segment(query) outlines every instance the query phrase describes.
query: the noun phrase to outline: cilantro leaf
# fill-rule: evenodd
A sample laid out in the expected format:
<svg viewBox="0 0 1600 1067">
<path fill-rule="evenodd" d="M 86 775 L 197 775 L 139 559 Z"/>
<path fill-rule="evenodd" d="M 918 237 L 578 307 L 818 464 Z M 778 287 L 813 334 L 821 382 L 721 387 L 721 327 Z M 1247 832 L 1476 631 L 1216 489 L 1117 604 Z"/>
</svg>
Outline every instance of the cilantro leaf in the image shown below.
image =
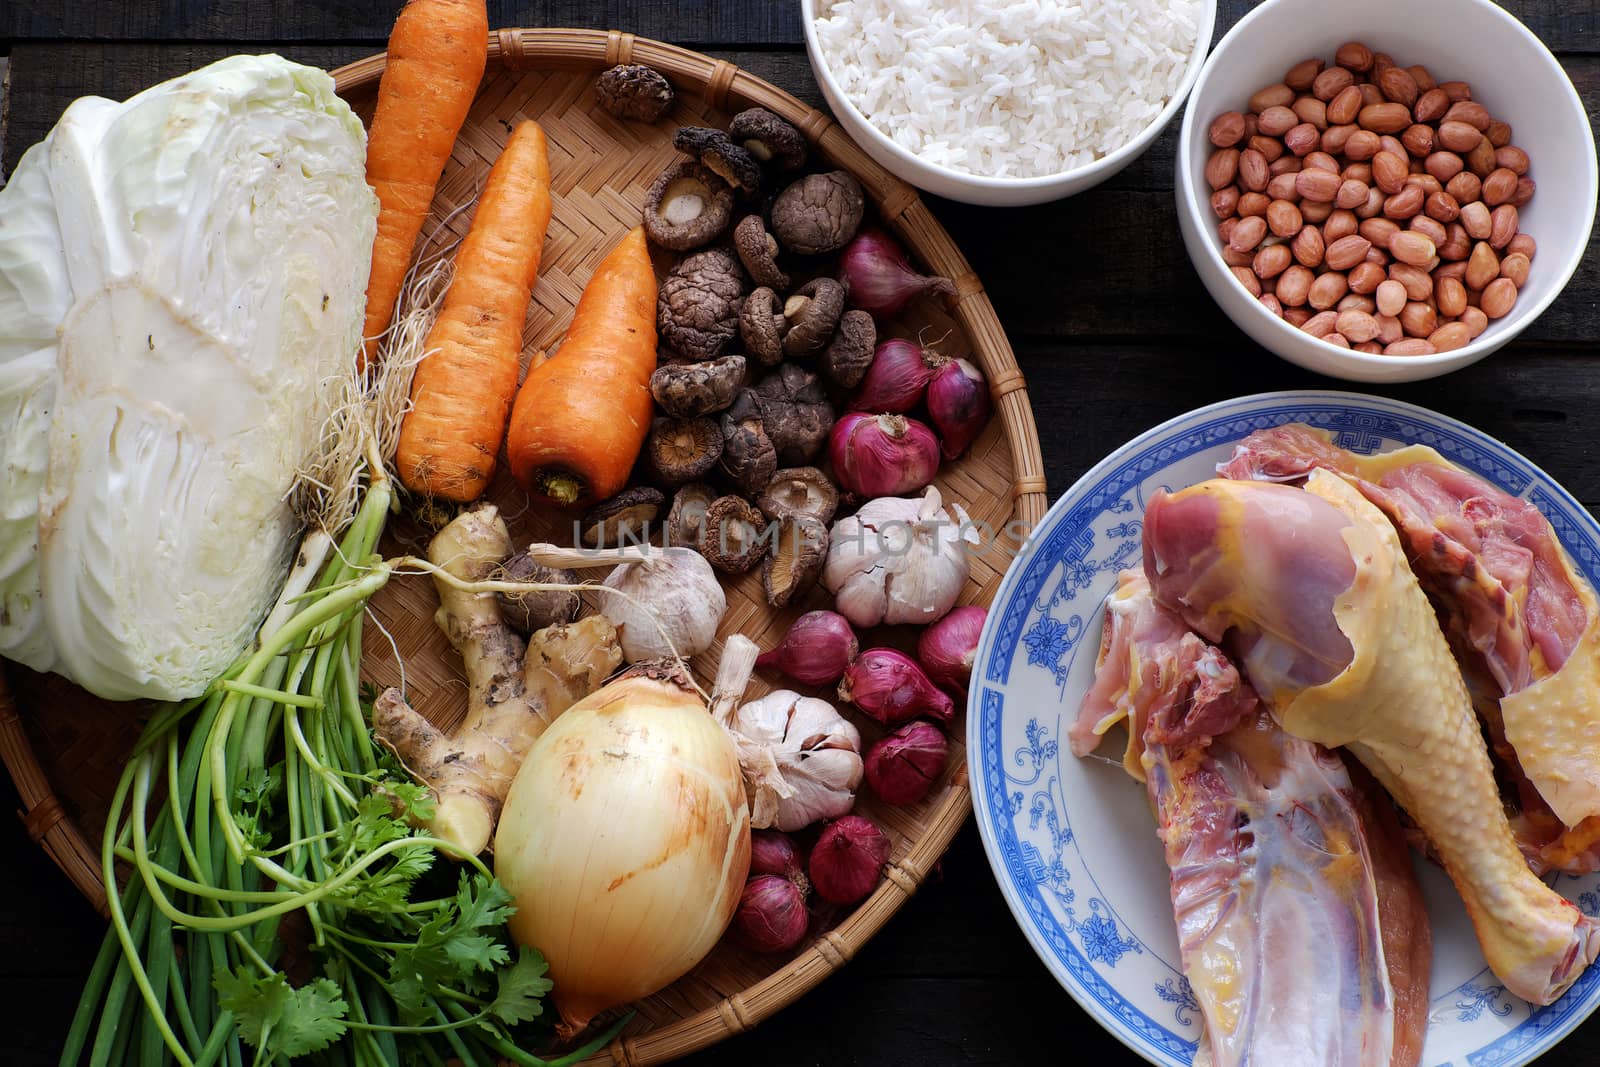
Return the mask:
<svg viewBox="0 0 1600 1067">
<path fill-rule="evenodd" d="M 234 1014 L 240 1035 L 249 1043 L 269 1056 L 296 1057 L 324 1049 L 346 1032 L 345 1017 L 347 1006 L 338 987 L 326 978 L 319 978 L 298 989 L 291 987 L 282 972 L 259 978 L 252 977 L 244 967 L 217 974 L 214 982 L 221 1006 Z"/>
<path fill-rule="evenodd" d="M 532 1020 L 540 1016 L 543 1010 L 542 998 L 553 988 L 553 982 L 545 976 L 549 967 L 542 955 L 534 950 L 523 947 L 514 966 L 497 971 L 497 994 L 486 1010 L 492 1016 L 509 1026 Z"/>
</svg>

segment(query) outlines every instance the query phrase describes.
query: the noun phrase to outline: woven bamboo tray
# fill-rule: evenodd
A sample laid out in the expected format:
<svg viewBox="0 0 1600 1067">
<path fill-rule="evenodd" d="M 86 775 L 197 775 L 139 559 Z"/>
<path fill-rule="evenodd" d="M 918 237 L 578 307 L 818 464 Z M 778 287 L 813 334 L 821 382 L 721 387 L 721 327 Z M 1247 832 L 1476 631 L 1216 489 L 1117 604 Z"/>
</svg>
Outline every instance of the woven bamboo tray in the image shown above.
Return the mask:
<svg viewBox="0 0 1600 1067">
<path fill-rule="evenodd" d="M 646 189 L 655 176 L 678 159 L 670 138 L 677 125 L 724 125 L 733 111 L 764 106 L 801 128 L 823 159 L 858 176 L 884 223 L 900 235 L 927 269 L 955 280 L 958 295 L 943 306 L 923 300 L 903 315 L 897 331 L 978 363 L 989 379 L 998 415 L 963 459 L 942 469 L 937 485 L 978 521 L 1001 533 L 976 558 L 961 602 L 987 604 L 1017 547 L 1017 531 L 1032 528 L 1048 507 L 1038 441 L 1022 377 L 993 309 L 973 271 L 912 188 L 873 163 L 830 118 L 728 62 L 617 31 L 499 30 L 491 36 L 488 71 L 437 192 L 433 214 L 459 236 L 470 220 L 469 205 L 516 119 L 536 118 L 548 136 L 555 205 L 524 340 L 529 353 L 563 337 L 576 301 L 595 264 L 640 217 Z M 923 803 L 906 809 L 878 806 L 864 789 L 858 808 L 889 832 L 895 845 L 885 878 L 873 895 L 810 943 L 788 956 L 759 956 L 725 943 L 676 984 L 636 1005 L 638 1015 L 625 1034 L 588 1064 L 644 1065 L 666 1062 L 745 1030 L 795 1000 L 847 962 L 920 885 L 970 811 L 962 721 L 950 728 L 951 756 L 945 778 Z M 98 910 L 106 910 L 98 845 L 109 797 L 143 720 L 138 707 L 101 702 L 57 678 L 12 667 L 0 675 L 0 754 L 17 783 L 29 832 Z M 361 675 L 380 686 L 400 682 L 399 652 L 412 705 L 441 725 L 452 726 L 465 709 L 459 660 L 430 620 L 437 602 L 427 579 L 394 580 L 373 601 L 374 614 L 395 640 L 368 639 Z M 646 63 L 666 74 L 680 95 L 673 111 L 654 126 L 616 120 L 597 107 L 591 85 L 598 70 L 622 62 Z M 729 606 L 717 644 L 693 665 L 706 681 L 720 655 L 721 637 L 738 631 L 770 648 L 800 612 L 828 604 L 823 591 L 781 613 L 765 605 L 757 571 L 726 584 Z M 488 493 L 505 514 L 517 543 L 542 539 L 571 544 L 570 518 L 535 514 L 513 482 L 502 473 Z M 337 88 L 367 120 L 385 62 L 381 53 L 334 71 Z M 863 635 L 863 644 L 910 645 L 915 633 L 884 630 Z M 392 549 L 422 533 L 400 521 Z M 858 718 L 867 744 L 882 732 Z M 775 677 L 752 683 L 753 696 Z"/>
</svg>

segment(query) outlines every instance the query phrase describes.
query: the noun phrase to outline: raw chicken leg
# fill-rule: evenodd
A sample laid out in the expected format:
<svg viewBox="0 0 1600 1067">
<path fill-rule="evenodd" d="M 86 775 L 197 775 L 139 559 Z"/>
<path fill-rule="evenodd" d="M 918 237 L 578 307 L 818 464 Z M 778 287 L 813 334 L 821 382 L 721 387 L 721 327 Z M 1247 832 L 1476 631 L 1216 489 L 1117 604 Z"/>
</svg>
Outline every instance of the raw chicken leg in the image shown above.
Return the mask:
<svg viewBox="0 0 1600 1067">
<path fill-rule="evenodd" d="M 1342 479 L 1321 469 L 1311 472 L 1304 491 L 1276 484 L 1214 480 L 1150 501 L 1144 531 L 1145 569 L 1156 596 L 1211 642 L 1233 641 L 1252 684 L 1290 734 L 1331 747 L 1346 746 L 1428 834 L 1465 902 L 1487 962 L 1510 991 L 1537 1004 L 1551 1003 L 1600 952 L 1600 929 L 1531 873 L 1512 838 L 1462 678 L 1393 528 L 1369 501 Z"/>
</svg>

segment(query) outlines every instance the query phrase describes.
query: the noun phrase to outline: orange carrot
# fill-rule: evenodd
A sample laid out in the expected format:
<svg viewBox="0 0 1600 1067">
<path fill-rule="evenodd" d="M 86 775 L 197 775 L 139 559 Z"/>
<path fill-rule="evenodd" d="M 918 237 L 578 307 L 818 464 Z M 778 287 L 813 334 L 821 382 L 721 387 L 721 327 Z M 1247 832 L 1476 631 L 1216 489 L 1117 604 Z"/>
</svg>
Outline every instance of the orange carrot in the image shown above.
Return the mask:
<svg viewBox="0 0 1600 1067">
<path fill-rule="evenodd" d="M 563 506 L 578 506 L 610 497 L 624 487 L 650 426 L 653 402 L 648 383 L 656 364 L 656 282 L 642 226 L 636 227 L 602 260 L 582 293 L 565 341 L 552 357 L 529 373 L 516 397 L 506 447 L 512 473 L 532 497 Z"/>
<path fill-rule="evenodd" d="M 368 139 L 367 178 L 378 196 L 380 207 L 369 282 L 364 331 L 364 361 L 375 358 L 379 337 L 389 326 L 418 235 L 427 216 L 440 176 L 481 81 L 487 58 L 488 28 L 485 0 L 411 0 L 400 13 L 390 34 L 386 63 Z"/>
<path fill-rule="evenodd" d="M 468 233 L 456 257 L 455 274 L 423 349 L 429 353 L 417 367 L 410 391 L 412 407 L 403 421 L 395 463 L 403 483 L 414 491 L 456 502 L 474 501 L 490 481 L 517 385 L 523 326 L 552 209 L 545 135 L 537 123 L 525 120 L 516 127 L 489 173 Z"/>
</svg>

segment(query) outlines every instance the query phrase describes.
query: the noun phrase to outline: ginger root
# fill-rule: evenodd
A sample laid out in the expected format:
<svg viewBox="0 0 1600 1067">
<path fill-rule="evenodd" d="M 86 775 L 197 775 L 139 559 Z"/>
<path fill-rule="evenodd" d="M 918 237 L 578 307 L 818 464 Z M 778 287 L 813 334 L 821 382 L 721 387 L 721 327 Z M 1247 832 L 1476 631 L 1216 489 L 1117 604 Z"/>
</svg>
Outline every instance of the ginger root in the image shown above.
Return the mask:
<svg viewBox="0 0 1600 1067">
<path fill-rule="evenodd" d="M 489 844 L 505 797 L 528 750 L 555 718 L 598 687 L 621 665 L 622 656 L 615 627 L 600 614 L 538 630 L 525 643 L 502 619 L 495 593 L 466 593 L 438 575 L 434 579 L 441 603 L 434 620 L 463 658 L 468 685 L 468 711 L 457 730 L 447 736 L 408 705 L 398 689 L 387 689 L 374 704 L 373 723 L 376 739 L 397 756 L 413 776 L 433 791 L 437 808 L 429 825 L 433 833 L 475 855 Z M 428 549 L 428 560 L 457 580 L 470 583 L 492 579 L 512 550 L 508 530 L 491 504 L 461 514 L 434 537 Z"/>
</svg>

